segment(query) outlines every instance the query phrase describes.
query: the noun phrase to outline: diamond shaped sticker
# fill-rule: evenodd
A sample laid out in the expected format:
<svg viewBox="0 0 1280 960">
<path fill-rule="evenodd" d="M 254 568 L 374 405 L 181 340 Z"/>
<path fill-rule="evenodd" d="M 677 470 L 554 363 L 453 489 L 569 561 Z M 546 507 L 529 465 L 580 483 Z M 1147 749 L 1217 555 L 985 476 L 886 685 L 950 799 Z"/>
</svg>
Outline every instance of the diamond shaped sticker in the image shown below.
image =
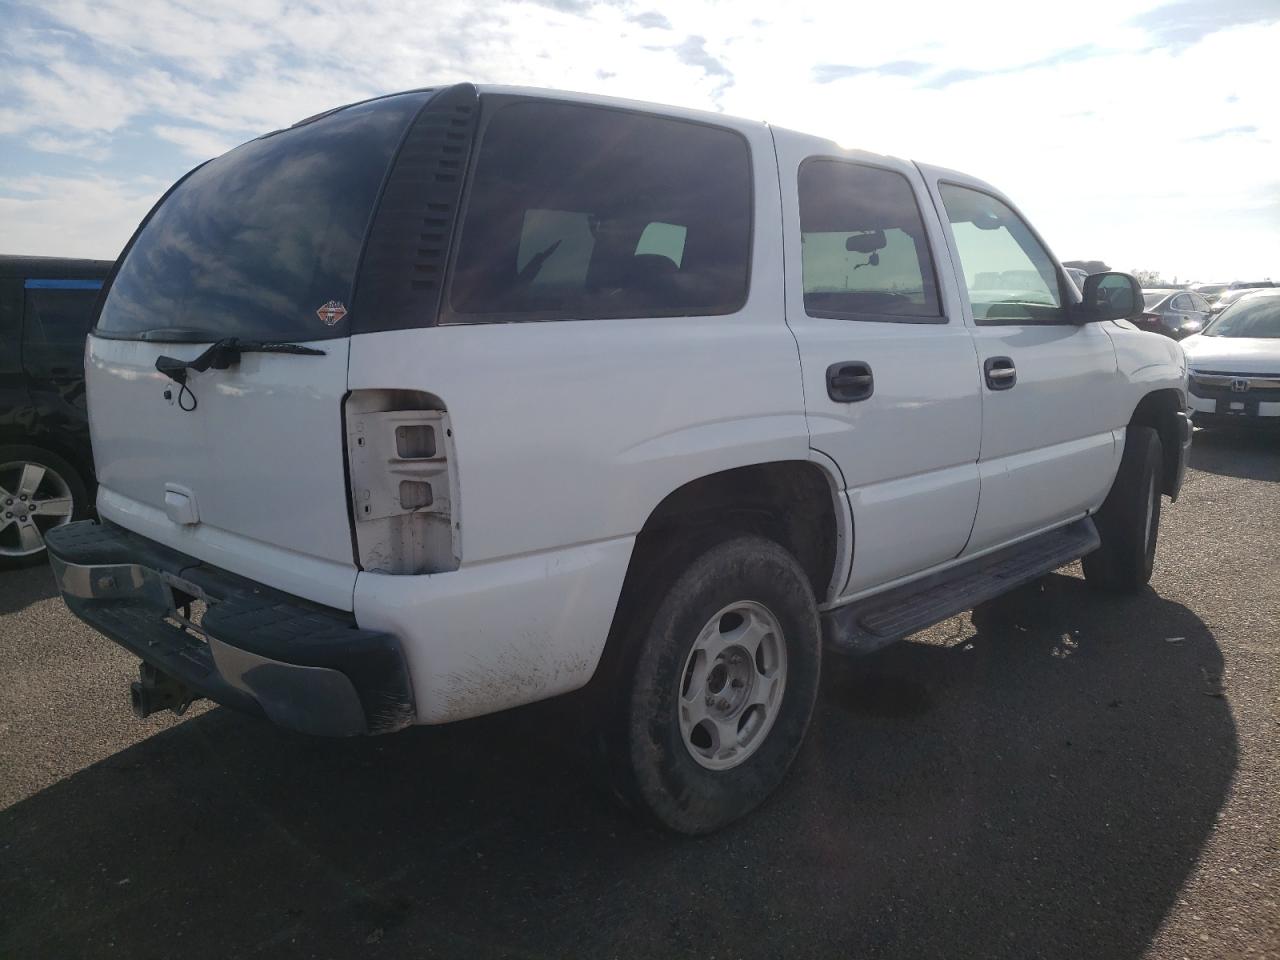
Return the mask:
<svg viewBox="0 0 1280 960">
<path fill-rule="evenodd" d="M 347 310 L 343 304 L 335 300 L 331 300 L 319 308 L 316 312 L 317 316 L 328 326 L 333 326 L 343 319 L 347 314 Z"/>
</svg>

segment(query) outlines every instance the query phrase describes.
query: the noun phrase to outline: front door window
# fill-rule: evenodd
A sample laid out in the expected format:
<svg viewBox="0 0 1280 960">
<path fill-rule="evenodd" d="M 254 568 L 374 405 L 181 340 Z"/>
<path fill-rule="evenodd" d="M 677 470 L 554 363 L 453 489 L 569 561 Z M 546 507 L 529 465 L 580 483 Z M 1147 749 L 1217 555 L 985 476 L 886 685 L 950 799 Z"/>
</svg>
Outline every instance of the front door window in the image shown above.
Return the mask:
<svg viewBox="0 0 1280 960">
<path fill-rule="evenodd" d="M 1018 322 L 1067 323 L 1062 298 L 1058 269 L 1047 251 L 1024 222 L 1010 207 L 994 197 L 981 191 L 944 183 L 940 190 L 960 257 L 966 288 L 976 323 Z"/>
</svg>

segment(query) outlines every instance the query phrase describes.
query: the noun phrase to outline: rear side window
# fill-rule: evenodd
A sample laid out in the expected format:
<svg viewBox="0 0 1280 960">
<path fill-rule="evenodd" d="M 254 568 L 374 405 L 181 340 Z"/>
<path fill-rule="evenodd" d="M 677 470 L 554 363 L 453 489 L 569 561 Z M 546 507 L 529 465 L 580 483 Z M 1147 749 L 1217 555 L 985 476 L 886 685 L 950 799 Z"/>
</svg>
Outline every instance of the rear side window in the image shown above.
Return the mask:
<svg viewBox="0 0 1280 960">
<path fill-rule="evenodd" d="M 53 281 L 43 284 L 39 281 L 27 281 L 25 293 L 24 334 L 26 340 L 58 346 L 83 348 L 84 341 L 93 323 L 95 308 L 101 283 L 97 281 Z"/>
<path fill-rule="evenodd" d="M 810 159 L 799 170 L 799 191 L 805 312 L 812 316 L 857 319 L 942 320 L 932 258 L 918 205 L 908 179 L 891 170 L 837 160 Z"/>
<path fill-rule="evenodd" d="M 190 173 L 155 211 L 127 253 L 106 300 L 97 330 L 107 336 L 213 340 L 230 336 L 269 340 L 311 340 L 348 334 L 345 312 L 350 303 L 355 271 L 378 192 L 400 139 L 428 94 L 416 92 L 355 105 L 242 145 Z M 331 301 L 336 307 L 318 314 Z"/>
<path fill-rule="evenodd" d="M 741 309 L 748 291 L 753 196 L 749 148 L 743 137 L 726 129 L 643 114 L 571 104 L 524 102 L 500 107 L 489 123 L 478 154 L 450 290 L 450 306 L 457 320 L 582 319 L 726 314 Z"/>
</svg>

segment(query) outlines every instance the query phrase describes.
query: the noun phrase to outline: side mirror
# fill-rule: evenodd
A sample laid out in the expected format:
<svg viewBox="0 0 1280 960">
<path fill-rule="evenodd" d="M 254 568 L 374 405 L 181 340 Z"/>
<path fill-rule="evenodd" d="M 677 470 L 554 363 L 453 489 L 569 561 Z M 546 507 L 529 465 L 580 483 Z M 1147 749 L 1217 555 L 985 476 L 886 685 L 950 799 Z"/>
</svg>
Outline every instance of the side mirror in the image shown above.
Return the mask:
<svg viewBox="0 0 1280 960">
<path fill-rule="evenodd" d="M 1090 274 L 1084 281 L 1082 302 L 1075 309 L 1077 322 L 1084 323 L 1126 319 L 1132 320 L 1140 317 L 1144 311 L 1144 299 L 1141 285 L 1136 278 L 1129 274 L 1117 272 Z"/>
</svg>

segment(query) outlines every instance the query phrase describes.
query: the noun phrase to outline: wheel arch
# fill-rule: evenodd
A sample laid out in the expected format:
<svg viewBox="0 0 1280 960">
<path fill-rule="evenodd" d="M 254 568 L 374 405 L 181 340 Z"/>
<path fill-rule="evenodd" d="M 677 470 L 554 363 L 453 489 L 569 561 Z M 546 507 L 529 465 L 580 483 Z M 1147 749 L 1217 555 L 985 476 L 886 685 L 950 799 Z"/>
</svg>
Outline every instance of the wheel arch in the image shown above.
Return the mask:
<svg viewBox="0 0 1280 960">
<path fill-rule="evenodd" d="M 820 601 L 831 592 L 833 581 L 839 577 L 839 560 L 842 532 L 840 528 L 842 487 L 837 478 L 817 462 L 806 460 L 784 460 L 730 468 L 690 480 L 664 497 L 650 513 L 638 534 L 631 566 L 642 566 L 646 552 L 652 552 L 658 540 L 706 540 L 698 532 L 755 533 L 776 541 L 796 557 Z"/>
<path fill-rule="evenodd" d="M 1147 426 L 1155 429 L 1160 437 L 1162 448 L 1162 492 L 1171 497 L 1176 497 L 1178 491 L 1180 446 L 1182 441 L 1180 415 L 1184 413 L 1184 403 L 1180 391 L 1174 388 L 1164 388 L 1148 392 L 1138 402 L 1126 426 Z"/>
<path fill-rule="evenodd" d="M 848 509 L 840 479 L 822 460 L 783 460 L 734 467 L 692 479 L 666 495 L 651 511 L 637 535 L 596 677 L 613 678 L 632 643 L 631 625 L 645 613 L 645 598 L 664 588 L 694 556 L 722 540 L 737 534 L 757 534 L 777 542 L 797 558 L 819 602 L 841 589 L 848 572 L 850 534 Z"/>
</svg>

